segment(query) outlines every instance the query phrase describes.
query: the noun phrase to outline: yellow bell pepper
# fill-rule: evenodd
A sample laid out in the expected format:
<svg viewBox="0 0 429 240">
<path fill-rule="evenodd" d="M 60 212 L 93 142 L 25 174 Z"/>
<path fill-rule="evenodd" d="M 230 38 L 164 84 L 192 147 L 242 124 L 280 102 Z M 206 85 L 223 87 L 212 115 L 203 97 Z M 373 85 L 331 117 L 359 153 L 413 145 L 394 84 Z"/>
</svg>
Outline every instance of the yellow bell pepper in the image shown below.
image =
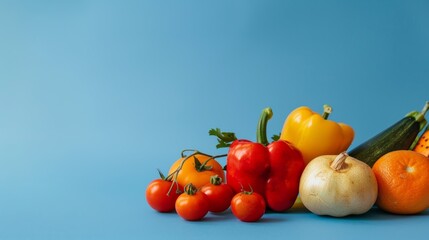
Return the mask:
<svg viewBox="0 0 429 240">
<path fill-rule="evenodd" d="M 282 139 L 290 142 L 300 150 L 306 163 L 310 162 L 314 158 L 321 155 L 331 155 L 338 154 L 346 150 L 352 143 L 354 136 L 354 131 L 350 126 L 343 123 L 338 123 L 327 119 L 332 110 L 330 106 L 324 104 L 324 115 L 312 111 L 310 108 L 304 106 L 296 109 L 290 113 L 285 122 L 281 134 L 280 139 Z"/>
</svg>

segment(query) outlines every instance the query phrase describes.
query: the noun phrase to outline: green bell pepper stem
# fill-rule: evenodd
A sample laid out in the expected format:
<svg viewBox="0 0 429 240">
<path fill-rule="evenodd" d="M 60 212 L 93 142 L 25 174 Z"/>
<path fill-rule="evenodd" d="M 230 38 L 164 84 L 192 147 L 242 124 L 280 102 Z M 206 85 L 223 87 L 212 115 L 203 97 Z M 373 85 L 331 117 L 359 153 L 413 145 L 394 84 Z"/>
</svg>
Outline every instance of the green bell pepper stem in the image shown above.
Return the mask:
<svg viewBox="0 0 429 240">
<path fill-rule="evenodd" d="M 327 120 L 329 116 L 332 112 L 332 107 L 330 105 L 324 104 L 326 105 L 323 105 L 324 112 L 322 116 L 323 119 Z"/>
<path fill-rule="evenodd" d="M 273 115 L 272 109 L 269 107 L 268 107 L 264 109 L 263 110 L 259 119 L 259 122 L 258 122 L 256 134 L 257 142 L 262 144 L 264 145 L 268 145 L 267 132 L 266 133 L 268 120 L 270 120 Z"/>
</svg>

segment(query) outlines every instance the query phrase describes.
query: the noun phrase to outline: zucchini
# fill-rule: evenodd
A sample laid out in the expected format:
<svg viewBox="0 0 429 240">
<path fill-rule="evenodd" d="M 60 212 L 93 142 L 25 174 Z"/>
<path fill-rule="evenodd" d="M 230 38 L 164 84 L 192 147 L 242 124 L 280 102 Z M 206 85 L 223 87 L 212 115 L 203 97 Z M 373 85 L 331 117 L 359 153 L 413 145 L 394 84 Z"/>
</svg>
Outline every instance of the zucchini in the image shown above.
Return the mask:
<svg viewBox="0 0 429 240">
<path fill-rule="evenodd" d="M 423 129 L 427 122 L 424 116 L 429 108 L 429 101 L 427 101 L 422 111 L 421 112 L 415 111 L 409 113 L 403 118 L 391 126 L 355 148 L 348 153 L 349 155 L 366 163 L 371 167 L 372 167 L 377 160 L 386 153 L 397 150 L 407 150 L 411 147 L 419 132 Z"/>
</svg>

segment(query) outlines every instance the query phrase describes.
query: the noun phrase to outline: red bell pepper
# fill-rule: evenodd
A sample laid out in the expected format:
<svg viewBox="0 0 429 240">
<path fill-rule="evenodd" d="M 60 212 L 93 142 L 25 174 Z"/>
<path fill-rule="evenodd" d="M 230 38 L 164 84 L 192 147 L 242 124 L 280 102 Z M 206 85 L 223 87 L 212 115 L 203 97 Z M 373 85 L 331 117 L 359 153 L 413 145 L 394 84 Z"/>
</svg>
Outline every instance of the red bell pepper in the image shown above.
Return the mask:
<svg viewBox="0 0 429 240">
<path fill-rule="evenodd" d="M 226 179 L 227 183 L 233 188 L 235 192 L 240 192 L 244 188 L 250 187 L 265 198 L 267 205 L 271 210 L 280 212 L 288 210 L 294 203 L 298 194 L 300 177 L 304 169 L 305 165 L 301 152 L 290 143 L 283 140 L 279 140 L 268 144 L 266 133 L 267 122 L 273 115 L 271 108 L 266 108 L 263 111 L 259 120 L 257 131 L 257 142 L 253 142 L 246 140 L 236 140 L 232 142 L 229 149 L 226 162 L 227 169 Z"/>
</svg>

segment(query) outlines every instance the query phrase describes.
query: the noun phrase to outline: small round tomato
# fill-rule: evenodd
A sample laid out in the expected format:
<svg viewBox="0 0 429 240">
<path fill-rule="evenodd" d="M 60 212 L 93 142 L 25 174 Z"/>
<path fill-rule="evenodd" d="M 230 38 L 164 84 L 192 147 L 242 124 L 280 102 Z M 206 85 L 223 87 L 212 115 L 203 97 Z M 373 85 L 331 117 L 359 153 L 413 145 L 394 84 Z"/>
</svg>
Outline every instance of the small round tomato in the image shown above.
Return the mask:
<svg viewBox="0 0 429 240">
<path fill-rule="evenodd" d="M 208 197 L 209 203 L 209 211 L 217 213 L 222 212 L 229 208 L 231 201 L 234 196 L 234 193 L 231 187 L 223 182 L 222 178 L 216 175 L 211 177 L 210 182 L 202 187 L 200 190 L 202 192 Z"/>
<path fill-rule="evenodd" d="M 200 220 L 208 213 L 209 207 L 209 203 L 208 199 L 206 195 L 200 191 L 195 187 L 192 183 L 185 186 L 185 190 L 177 199 L 175 205 L 176 213 L 184 219 L 190 221 L 196 221 Z"/>
<path fill-rule="evenodd" d="M 161 172 L 160 173 L 161 179 L 156 179 L 150 182 L 146 190 L 146 199 L 148 204 L 154 209 L 160 212 L 170 212 L 175 210 L 175 203 L 177 199 L 181 193 L 180 189 L 178 189 L 178 184 L 174 183 L 171 181 L 165 179 Z"/>
<path fill-rule="evenodd" d="M 258 221 L 262 217 L 265 212 L 266 204 L 264 198 L 259 194 L 255 192 L 248 192 L 242 191 L 244 192 L 237 193 L 233 198 L 231 202 L 231 209 L 233 214 L 240 220 L 244 222 L 253 222 Z"/>
<path fill-rule="evenodd" d="M 177 181 L 179 185 L 183 187 L 188 184 L 191 183 L 198 188 L 200 188 L 204 185 L 210 182 L 210 176 L 217 175 L 224 179 L 225 174 L 222 165 L 218 162 L 211 156 L 203 154 L 197 153 L 199 154 L 194 154 L 187 157 L 183 157 L 179 159 L 174 163 L 172 165 L 169 171 L 169 175 L 177 176 Z"/>
</svg>

